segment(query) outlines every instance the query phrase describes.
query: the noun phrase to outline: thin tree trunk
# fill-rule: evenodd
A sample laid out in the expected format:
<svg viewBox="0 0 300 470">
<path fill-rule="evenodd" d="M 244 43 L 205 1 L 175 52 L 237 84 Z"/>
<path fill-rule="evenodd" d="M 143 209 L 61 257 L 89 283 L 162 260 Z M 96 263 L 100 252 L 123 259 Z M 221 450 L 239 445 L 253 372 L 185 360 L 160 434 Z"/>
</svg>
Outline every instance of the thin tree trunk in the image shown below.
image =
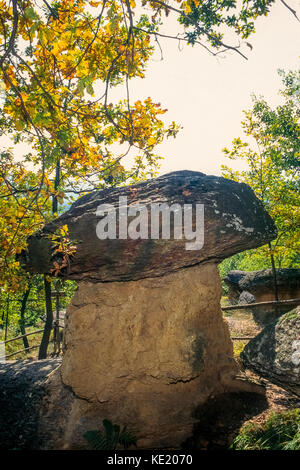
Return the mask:
<svg viewBox="0 0 300 470">
<path fill-rule="evenodd" d="M 60 180 L 60 161 L 58 158 L 56 165 L 56 169 L 54 183 L 54 189 L 57 190 L 59 186 Z M 55 195 L 53 196 L 52 197 L 52 213 L 55 214 L 58 212 L 58 200 L 56 195 Z"/>
<path fill-rule="evenodd" d="M 39 350 L 39 354 L 38 359 L 45 359 L 47 356 L 47 350 L 50 338 L 53 321 L 52 303 L 51 296 L 51 283 L 47 279 L 45 274 L 44 276 L 45 299 L 46 303 L 46 321 L 44 330 Z"/>
<path fill-rule="evenodd" d="M 60 293 L 58 289 L 58 284 L 56 284 L 56 318 L 54 324 L 54 354 L 59 354 L 60 350 L 60 344 L 59 317 L 60 306 L 59 299 Z"/>
<path fill-rule="evenodd" d="M 5 341 L 7 340 L 8 330 L 8 321 L 9 309 L 9 305 L 10 299 L 8 295 L 6 303 L 6 313 L 5 330 Z"/>
<path fill-rule="evenodd" d="M 29 296 L 30 291 L 30 287 L 29 287 L 24 294 L 22 300 L 20 314 L 20 319 L 19 324 L 22 335 L 24 335 L 26 334 L 25 325 L 25 312 L 26 308 L 27 300 Z M 24 348 L 27 349 L 29 348 L 29 344 L 28 340 L 26 336 L 24 336 L 23 339 Z"/>
<path fill-rule="evenodd" d="M 273 280 L 274 292 L 275 300 L 277 301 L 279 300 L 278 293 L 277 275 L 276 274 L 275 262 L 274 257 L 272 253 L 272 246 L 270 241 L 268 244 L 269 245 L 271 262 L 272 268 Z"/>
<path fill-rule="evenodd" d="M 50 338 L 52 326 L 53 326 L 53 315 L 51 295 L 51 283 L 46 279 L 46 275 L 44 275 L 45 298 L 46 302 L 46 321 L 43 335 L 40 346 L 38 359 L 45 359 L 47 356 L 47 350 Z M 59 157 L 56 164 L 56 168 L 54 184 L 54 189 L 57 190 L 59 186 L 60 180 L 60 162 Z M 58 200 L 56 195 L 52 195 L 52 211 L 53 215 L 58 213 Z"/>
</svg>

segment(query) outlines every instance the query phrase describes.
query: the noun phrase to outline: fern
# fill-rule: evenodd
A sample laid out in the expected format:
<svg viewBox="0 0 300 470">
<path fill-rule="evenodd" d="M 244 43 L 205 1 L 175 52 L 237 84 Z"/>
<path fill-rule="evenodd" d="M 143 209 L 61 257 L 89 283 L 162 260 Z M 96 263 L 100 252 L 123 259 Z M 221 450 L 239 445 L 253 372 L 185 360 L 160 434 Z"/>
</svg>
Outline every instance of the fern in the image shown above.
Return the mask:
<svg viewBox="0 0 300 470">
<path fill-rule="evenodd" d="M 125 425 L 121 431 L 120 425 L 112 424 L 111 421 L 104 419 L 103 421 L 104 433 L 98 430 L 94 430 L 88 431 L 83 436 L 93 450 L 114 450 L 117 448 L 118 444 L 123 446 L 126 450 L 132 445 L 136 446 L 137 439 L 131 432 L 127 430 Z"/>
<path fill-rule="evenodd" d="M 259 425 L 251 423 L 243 427 L 240 432 L 235 438 L 230 448 L 237 450 L 300 450 L 300 408 L 289 410 L 271 414 L 263 425 Z"/>
<path fill-rule="evenodd" d="M 136 446 L 136 442 L 137 440 L 135 436 L 131 432 L 126 429 L 126 427 L 125 425 L 119 437 L 119 444 L 123 446 L 126 450 L 127 449 L 132 445 Z"/>
</svg>

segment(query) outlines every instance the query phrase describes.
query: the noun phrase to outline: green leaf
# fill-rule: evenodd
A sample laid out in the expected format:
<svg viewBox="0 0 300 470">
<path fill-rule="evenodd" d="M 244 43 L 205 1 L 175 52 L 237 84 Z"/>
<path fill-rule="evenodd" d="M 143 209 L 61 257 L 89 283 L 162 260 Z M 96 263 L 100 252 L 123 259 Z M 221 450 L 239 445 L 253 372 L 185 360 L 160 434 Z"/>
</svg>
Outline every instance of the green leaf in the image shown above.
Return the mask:
<svg viewBox="0 0 300 470">
<path fill-rule="evenodd" d="M 25 10 L 25 17 L 28 19 L 34 20 L 38 20 L 39 19 L 38 16 L 32 7 L 27 7 Z"/>
</svg>

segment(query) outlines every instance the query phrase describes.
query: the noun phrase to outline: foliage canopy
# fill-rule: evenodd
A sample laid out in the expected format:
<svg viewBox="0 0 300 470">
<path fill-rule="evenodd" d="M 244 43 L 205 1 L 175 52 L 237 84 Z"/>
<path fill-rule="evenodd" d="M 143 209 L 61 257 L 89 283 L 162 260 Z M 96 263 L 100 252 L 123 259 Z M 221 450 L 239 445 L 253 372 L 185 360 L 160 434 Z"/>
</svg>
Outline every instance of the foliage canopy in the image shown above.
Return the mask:
<svg viewBox="0 0 300 470">
<path fill-rule="evenodd" d="M 270 253 L 274 255 L 277 267 L 299 267 L 300 263 L 299 253 L 300 249 L 299 229 L 300 223 L 300 126 L 300 71 L 285 73 L 281 71 L 284 87 L 282 91 L 283 104 L 273 108 L 261 97 L 253 97 L 253 108 L 245 113 L 245 119 L 242 124 L 246 135 L 251 141 L 246 143 L 239 138 L 234 139 L 232 149 L 224 149 L 225 155 L 232 160 L 243 159 L 247 164 L 248 168 L 243 171 L 235 171 L 226 165 L 222 167 L 224 176 L 248 184 L 254 191 L 274 220 L 278 230 L 278 237 L 272 244 L 271 248 L 266 246 L 250 252 L 246 256 L 246 263 L 250 264 L 256 261 L 263 268 L 269 267 L 268 257 Z"/>
<path fill-rule="evenodd" d="M 10 136 L 15 144 L 20 143 L 27 144 L 31 150 L 16 162 L 8 148 L 2 149 L 0 164 L 0 194 L 2 235 L 0 250 L 0 284 L 8 290 L 15 290 L 20 286 L 19 267 L 14 257 L 26 244 L 26 238 L 59 210 L 70 198 L 96 188 L 122 184 L 155 175 L 160 158 L 153 149 L 166 137 L 176 136 L 179 126 L 174 122 L 167 126 L 162 119 L 165 109 L 150 98 L 131 103 L 129 81 L 134 78 L 143 78 L 150 58 L 161 36 L 200 45 L 215 55 L 231 50 L 245 57 L 237 38 L 244 40 L 253 32 L 256 18 L 267 14 L 274 0 L 258 0 L 237 2 L 233 0 L 214 1 L 180 0 L 165 2 L 158 0 L 104 0 L 98 1 L 78 0 L 42 1 L 24 0 L 0 0 L 0 79 L 1 91 L 0 134 Z M 169 13 L 178 18 L 178 34 L 172 37 L 162 33 L 161 29 Z M 113 103 L 112 87 L 124 86 L 124 99 Z M 132 154 L 132 165 L 127 169 L 123 163 L 124 156 Z M 227 38 L 226 31 L 233 32 L 236 38 L 232 44 Z"/>
</svg>

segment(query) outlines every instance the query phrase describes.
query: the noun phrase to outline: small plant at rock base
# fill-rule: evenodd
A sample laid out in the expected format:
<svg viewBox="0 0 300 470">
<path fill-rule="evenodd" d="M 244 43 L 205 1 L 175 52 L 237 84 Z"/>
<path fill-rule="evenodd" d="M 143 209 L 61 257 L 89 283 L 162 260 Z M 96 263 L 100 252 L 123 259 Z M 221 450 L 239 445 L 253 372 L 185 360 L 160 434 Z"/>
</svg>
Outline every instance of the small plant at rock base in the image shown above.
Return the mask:
<svg viewBox="0 0 300 470">
<path fill-rule="evenodd" d="M 240 366 L 242 366 L 242 362 L 240 356 L 240 355 L 244 349 L 245 345 L 245 342 L 243 341 L 234 341 L 233 344 L 233 353 L 234 357 Z"/>
<path fill-rule="evenodd" d="M 230 448 L 234 450 L 300 450 L 300 410 L 298 407 L 297 409 L 271 414 L 264 424 L 260 425 L 253 423 L 248 424 L 242 428 L 238 436 L 236 436 Z"/>
<path fill-rule="evenodd" d="M 127 449 L 132 445 L 136 446 L 137 439 L 134 434 L 127 430 L 125 425 L 121 431 L 120 425 L 112 424 L 111 421 L 104 419 L 103 421 L 104 433 L 98 430 L 94 430 L 88 431 L 83 436 L 93 450 L 115 450 L 119 444 L 120 445 Z"/>
</svg>

